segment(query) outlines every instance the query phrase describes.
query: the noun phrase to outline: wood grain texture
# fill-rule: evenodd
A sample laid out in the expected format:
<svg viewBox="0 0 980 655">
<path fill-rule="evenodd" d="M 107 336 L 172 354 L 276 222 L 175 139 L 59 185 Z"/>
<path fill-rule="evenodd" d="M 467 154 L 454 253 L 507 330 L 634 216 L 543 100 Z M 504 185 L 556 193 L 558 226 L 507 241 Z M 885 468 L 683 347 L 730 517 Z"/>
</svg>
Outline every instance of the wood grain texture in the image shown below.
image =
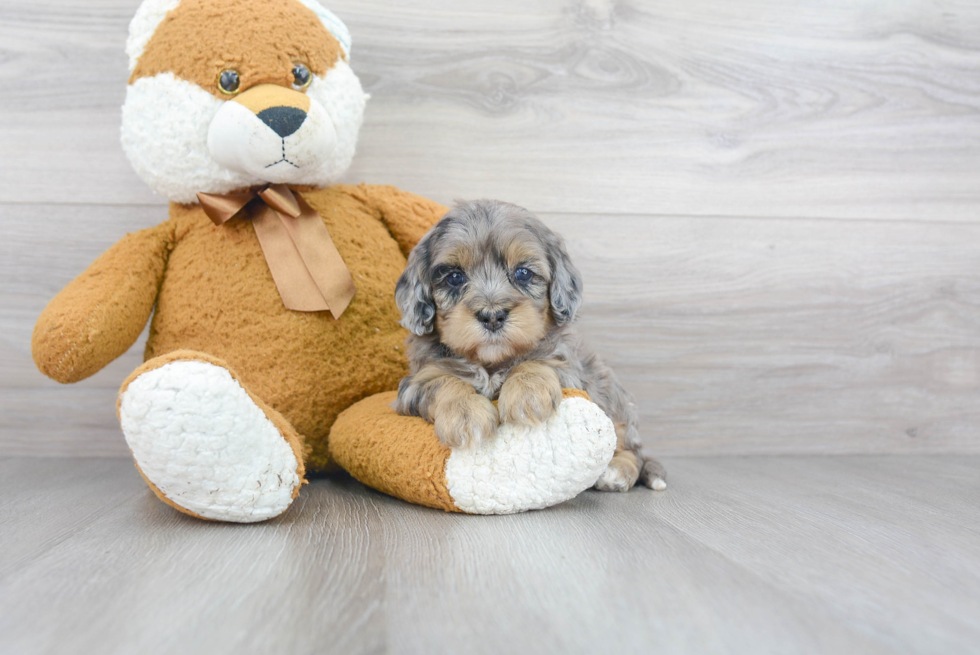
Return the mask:
<svg viewBox="0 0 980 655">
<path fill-rule="evenodd" d="M 642 419 L 641 432 L 652 453 L 673 455 L 767 453 L 980 452 L 980 267 L 976 266 L 980 224 L 899 222 L 843 221 L 543 214 L 544 221 L 567 237 L 569 248 L 587 283 L 580 329 L 636 396 Z M 114 412 L 117 385 L 140 363 L 142 340 L 125 356 L 83 384 L 65 388 L 46 379 L 35 369 L 28 350 L 33 323 L 47 299 L 119 235 L 162 218 L 162 207 L 6 205 L 11 220 L 0 275 L 6 282 L 0 301 L 5 310 L 0 335 L 3 350 L 0 454 L 127 455 Z M 52 252 L 51 265 L 30 254 L 40 249 Z M 73 235 L 71 240 L 46 244 L 52 234 Z M 75 224 L 94 225 L 90 233 L 75 235 Z M 50 218 L 43 222 L 30 220 L 35 210 Z"/>
<path fill-rule="evenodd" d="M 69 642 L 76 652 L 234 653 L 419 653 L 424 652 L 513 653 L 969 653 L 980 639 L 980 532 L 975 520 L 980 491 L 977 456 L 876 457 L 772 457 L 668 459 L 672 487 L 662 495 L 639 489 L 626 495 L 589 492 L 554 509 L 509 517 L 467 517 L 412 506 L 371 491 L 347 478 L 319 479 L 306 488 L 290 513 L 265 525 L 239 526 L 199 522 L 177 513 L 153 498 L 129 463 L 116 460 L 0 460 L 0 651 L 30 654 L 56 651 Z"/>
<path fill-rule="evenodd" d="M 587 302 L 581 328 L 638 397 L 647 445 L 661 454 L 766 453 L 980 452 L 980 260 L 977 256 L 980 201 L 980 5 L 962 0 L 892 2 L 835 0 L 802 5 L 777 2 L 551 0 L 359 2 L 328 3 L 351 27 L 355 42 L 352 63 L 372 97 L 350 181 L 390 182 L 447 203 L 456 197 L 495 197 L 525 204 L 566 236 L 586 279 Z M 34 321 L 49 298 L 122 234 L 162 221 L 166 208 L 131 171 L 118 143 L 119 108 L 125 94 L 125 30 L 139 0 L 42 0 L 30 3 L 0 2 L 0 309 L 0 454 L 127 455 L 114 415 L 115 389 L 140 360 L 141 345 L 83 384 L 63 388 L 39 376 L 30 360 L 29 340 Z"/>
<path fill-rule="evenodd" d="M 396 184 L 445 202 L 455 197 L 497 196 L 544 211 L 718 215 L 976 220 L 980 169 L 980 5 L 964 0 L 893 2 L 839 0 L 807 5 L 761 0 L 733 4 L 710 0 L 656 2 L 592 0 L 398 2 L 338 0 L 330 6 L 349 23 L 355 42 L 352 64 L 372 96 L 358 158 L 348 178 Z M 33 4 L 4 1 L 0 38 L 6 57 L 0 72 L 0 179 L 0 201 L 158 203 L 131 171 L 118 144 L 118 121 L 126 77 L 125 30 L 138 0 L 44 0 Z"/>
<path fill-rule="evenodd" d="M 51 454 L 93 456 L 128 456 L 129 452 L 121 436 L 115 411 L 115 399 L 120 383 L 141 363 L 146 331 L 129 352 L 95 376 L 76 385 L 62 386 L 38 373 L 30 354 L 31 335 L 36 319 L 51 298 L 105 250 L 125 234 L 160 222 L 166 218 L 166 207 L 152 206 L 42 205 L 26 204 L 0 205 L 0 228 L 6 236 L 0 243 L 0 417 L 0 454 Z"/>
<path fill-rule="evenodd" d="M 586 278 L 586 298 L 580 328 L 635 395 L 642 416 L 641 434 L 655 454 L 734 453 L 980 452 L 980 225 L 893 223 L 885 231 L 875 222 L 786 219 L 772 220 L 546 215 L 548 223 L 569 236 L 570 250 Z"/>
</svg>

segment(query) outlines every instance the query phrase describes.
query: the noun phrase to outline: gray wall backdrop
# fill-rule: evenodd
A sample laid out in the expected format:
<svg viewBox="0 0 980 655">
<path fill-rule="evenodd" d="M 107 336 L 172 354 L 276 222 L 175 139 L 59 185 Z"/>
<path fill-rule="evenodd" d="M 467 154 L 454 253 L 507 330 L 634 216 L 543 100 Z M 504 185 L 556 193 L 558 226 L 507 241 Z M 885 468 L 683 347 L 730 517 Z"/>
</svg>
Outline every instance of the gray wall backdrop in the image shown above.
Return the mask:
<svg viewBox="0 0 980 655">
<path fill-rule="evenodd" d="M 780 0 L 492 0 L 336 0 L 327 4 L 348 23 L 354 36 L 353 66 L 371 95 L 358 155 L 346 181 L 389 183 L 448 203 L 454 198 L 494 197 L 526 205 L 565 235 L 587 281 L 583 329 L 639 399 L 647 444 L 659 454 L 980 452 L 980 4 L 966 0 L 831 0 L 797 3 Z M 29 345 L 33 322 L 49 298 L 122 234 L 165 220 L 166 206 L 131 171 L 117 140 L 127 72 L 123 46 L 137 0 L 0 1 L 0 455 L 127 455 L 113 412 L 117 385 L 141 360 L 141 343 L 109 368 L 79 385 L 60 387 L 34 370 Z"/>
</svg>

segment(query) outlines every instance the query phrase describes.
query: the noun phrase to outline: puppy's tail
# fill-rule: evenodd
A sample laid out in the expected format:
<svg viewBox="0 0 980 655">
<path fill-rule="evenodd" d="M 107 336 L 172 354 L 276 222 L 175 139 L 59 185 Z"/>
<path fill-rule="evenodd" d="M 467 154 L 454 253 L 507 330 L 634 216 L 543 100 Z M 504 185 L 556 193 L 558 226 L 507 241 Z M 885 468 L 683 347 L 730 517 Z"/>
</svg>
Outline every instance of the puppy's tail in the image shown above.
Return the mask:
<svg viewBox="0 0 980 655">
<path fill-rule="evenodd" d="M 644 463 L 639 476 L 639 481 L 645 486 L 654 490 L 661 491 L 666 489 L 666 471 L 663 465 L 658 461 L 649 457 Z"/>
</svg>

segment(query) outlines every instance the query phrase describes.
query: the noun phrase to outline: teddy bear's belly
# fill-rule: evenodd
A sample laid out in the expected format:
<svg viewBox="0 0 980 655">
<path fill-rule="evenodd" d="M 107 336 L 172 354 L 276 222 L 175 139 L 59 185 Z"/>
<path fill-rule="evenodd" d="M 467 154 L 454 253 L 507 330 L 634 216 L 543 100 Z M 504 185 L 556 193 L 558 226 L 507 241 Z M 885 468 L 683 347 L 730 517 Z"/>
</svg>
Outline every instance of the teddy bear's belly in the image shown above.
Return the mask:
<svg viewBox="0 0 980 655">
<path fill-rule="evenodd" d="M 226 361 L 251 391 L 285 416 L 314 450 L 310 463 L 315 470 L 326 464 L 326 436 L 337 415 L 356 401 L 377 392 L 394 389 L 407 370 L 404 348 L 406 333 L 398 324 L 399 316 L 394 300 L 394 287 L 405 264 L 404 257 L 383 225 L 373 217 L 353 216 L 349 221 L 327 220 L 331 235 L 353 276 L 358 294 L 338 321 L 327 312 L 298 313 L 284 308 L 254 233 L 249 223 L 237 220 L 216 228 L 207 221 L 195 220 L 185 234 L 178 229 L 178 243 L 171 253 L 146 348 L 147 359 L 181 349 L 201 351 Z"/>
</svg>

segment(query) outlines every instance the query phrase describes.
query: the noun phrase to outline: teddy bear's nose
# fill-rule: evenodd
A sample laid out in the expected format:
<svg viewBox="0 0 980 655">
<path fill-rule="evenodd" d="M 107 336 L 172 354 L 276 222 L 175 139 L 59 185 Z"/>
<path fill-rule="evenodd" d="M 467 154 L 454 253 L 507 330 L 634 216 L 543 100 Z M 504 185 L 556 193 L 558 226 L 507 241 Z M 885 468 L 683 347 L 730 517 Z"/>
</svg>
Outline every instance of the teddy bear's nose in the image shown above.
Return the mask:
<svg viewBox="0 0 980 655">
<path fill-rule="evenodd" d="M 296 132 L 301 127 L 307 116 L 307 112 L 297 108 L 284 106 L 276 106 L 264 110 L 257 114 L 258 118 L 281 137 L 284 138 L 289 136 Z"/>
</svg>

